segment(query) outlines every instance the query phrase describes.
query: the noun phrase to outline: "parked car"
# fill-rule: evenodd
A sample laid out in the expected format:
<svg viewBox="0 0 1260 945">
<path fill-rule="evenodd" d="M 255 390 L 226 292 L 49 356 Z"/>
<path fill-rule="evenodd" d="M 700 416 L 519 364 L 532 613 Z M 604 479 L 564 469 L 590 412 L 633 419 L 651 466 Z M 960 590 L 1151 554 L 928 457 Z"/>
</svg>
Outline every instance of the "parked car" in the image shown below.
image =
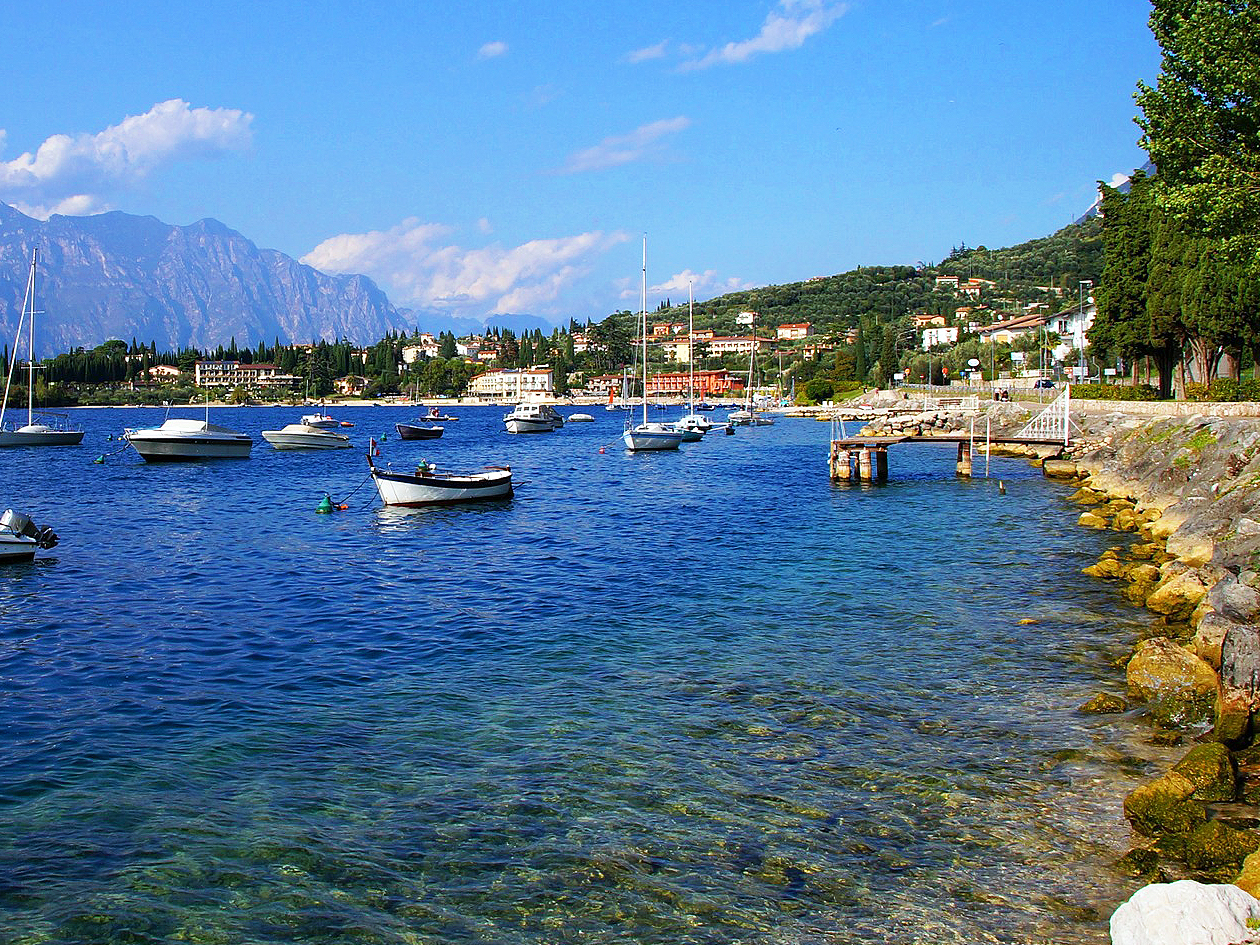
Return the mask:
<svg viewBox="0 0 1260 945">
<path fill-rule="evenodd" d="M 1033 384 L 1034 389 L 1055 389 L 1055 384 L 1053 380 L 1043 378 L 1035 381 L 1034 386 Z"/>
</svg>

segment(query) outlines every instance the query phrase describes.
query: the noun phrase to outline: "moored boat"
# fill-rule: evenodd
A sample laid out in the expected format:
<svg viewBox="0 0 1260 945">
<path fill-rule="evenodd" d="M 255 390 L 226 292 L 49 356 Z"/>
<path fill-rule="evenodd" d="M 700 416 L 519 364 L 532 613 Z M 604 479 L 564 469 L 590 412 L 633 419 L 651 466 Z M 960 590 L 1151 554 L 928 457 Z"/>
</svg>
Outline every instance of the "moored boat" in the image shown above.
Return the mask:
<svg viewBox="0 0 1260 945">
<path fill-rule="evenodd" d="M 72 428 L 64 415 L 42 415 L 37 423 L 33 404 L 35 384 L 34 379 L 34 320 L 37 313 L 35 299 L 38 250 L 34 249 L 31 256 L 31 262 L 22 310 L 18 325 L 18 336 L 14 345 L 14 356 L 10 361 L 3 399 L 0 403 L 0 447 L 15 446 L 79 445 L 84 437 L 84 431 Z M 23 321 L 28 320 L 27 394 L 28 406 L 26 424 L 19 426 L 5 425 L 5 415 L 8 405 L 8 397 L 17 361 L 16 355 Z"/>
<path fill-rule="evenodd" d="M 38 549 L 50 549 L 58 543 L 58 536 L 48 527 L 38 527 L 26 516 L 11 509 L 7 509 L 0 516 L 0 562 L 32 561 Z"/>
<path fill-rule="evenodd" d="M 353 423 L 346 421 L 340 421 L 325 413 L 315 413 L 301 416 L 301 424 L 321 429 L 335 429 L 341 427 L 352 427 Z"/>
<path fill-rule="evenodd" d="M 539 403 L 518 404 L 510 413 L 504 416 L 505 429 L 511 433 L 527 433 L 550 432 L 563 426 L 565 420 L 551 405 Z"/>
<path fill-rule="evenodd" d="M 478 473 L 439 473 L 433 464 L 421 463 L 414 473 L 402 472 L 376 467 L 372 457 L 374 445 L 368 451 L 368 464 L 380 498 L 385 505 L 408 507 L 465 503 L 510 498 L 513 494 L 511 470 L 509 466 L 490 466 Z"/>
<path fill-rule="evenodd" d="M 262 431 L 262 437 L 276 449 L 326 449 L 349 448 L 351 444 L 349 436 L 329 429 L 315 427 L 301 423 L 285 425 L 281 430 Z"/>
<path fill-rule="evenodd" d="M 566 422 L 594 422 L 594 416 L 586 413 L 579 412 L 569 415 Z"/>
<path fill-rule="evenodd" d="M 634 426 L 628 418 L 622 438 L 627 449 L 633 452 L 648 451 L 677 450 L 683 438 L 683 434 L 670 423 L 647 420 L 647 400 L 648 384 L 647 359 L 646 270 L 646 236 L 643 243 L 642 291 L 641 300 L 643 384 L 642 422 Z"/>
<path fill-rule="evenodd" d="M 146 462 L 182 461 L 225 458 L 248 458 L 252 445 L 252 438 L 245 434 L 201 420 L 182 418 L 172 418 L 165 421 L 160 427 L 147 429 L 128 429 L 123 437 Z"/>
<path fill-rule="evenodd" d="M 444 427 L 440 425 L 434 425 L 419 421 L 409 423 L 396 423 L 395 428 L 400 438 L 404 440 L 434 439 L 439 438 L 443 435 Z"/>
</svg>

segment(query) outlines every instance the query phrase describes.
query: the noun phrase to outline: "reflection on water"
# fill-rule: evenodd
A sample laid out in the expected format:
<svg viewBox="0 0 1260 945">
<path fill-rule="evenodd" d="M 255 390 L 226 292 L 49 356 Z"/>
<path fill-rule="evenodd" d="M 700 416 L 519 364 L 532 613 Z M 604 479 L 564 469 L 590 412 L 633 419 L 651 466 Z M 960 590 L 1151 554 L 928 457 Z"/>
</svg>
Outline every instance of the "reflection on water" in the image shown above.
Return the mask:
<svg viewBox="0 0 1260 945">
<path fill-rule="evenodd" d="M 21 942 L 591 942 L 1105 942 L 1105 917 L 1132 890 L 1106 866 L 1127 847 L 1119 800 L 1148 764 L 1137 722 L 1081 717 L 1073 708 L 1115 681 L 1107 665 L 1141 616 L 1078 574 L 1108 539 L 1074 526 L 1057 488 L 1020 462 L 995 462 L 1007 484 L 955 481 L 949 450 L 894 448 L 891 484 L 878 488 L 835 487 L 826 481 L 826 425 L 793 420 L 685 446 L 677 455 L 597 452 L 620 432 L 619 414 L 533 438 L 502 434 L 499 409 L 465 409 L 440 442 L 384 444 L 398 466 L 424 458 L 455 468 L 510 462 L 522 485 L 514 500 L 452 509 L 378 510 L 368 483 L 334 516 L 313 513 L 321 494 L 346 497 L 367 473 L 359 453 L 274 452 L 259 440 L 248 463 L 147 467 L 127 453 L 92 466 L 104 435 L 147 419 L 141 411 L 86 411 L 84 449 L 5 453 L 4 497 L 63 536 L 54 555 L 0 573 L 0 715 L 0 940 Z M 251 433 L 286 422 L 284 410 L 239 409 L 218 420 Z M 367 407 L 354 416 L 356 443 L 406 417 L 407 411 Z"/>
</svg>

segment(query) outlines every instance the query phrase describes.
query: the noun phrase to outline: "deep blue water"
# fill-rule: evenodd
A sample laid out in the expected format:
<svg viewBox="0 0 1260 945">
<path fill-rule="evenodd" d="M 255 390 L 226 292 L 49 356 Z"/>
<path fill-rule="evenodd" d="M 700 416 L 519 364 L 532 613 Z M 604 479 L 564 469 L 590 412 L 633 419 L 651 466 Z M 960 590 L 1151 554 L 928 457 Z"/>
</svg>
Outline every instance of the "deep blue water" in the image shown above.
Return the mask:
<svg viewBox="0 0 1260 945">
<path fill-rule="evenodd" d="M 441 441 L 400 443 L 391 425 L 414 414 L 405 408 L 344 408 L 358 447 L 385 431 L 382 461 L 460 468 L 510 462 L 520 487 L 511 502 L 402 512 L 379 508 L 361 450 L 277 453 L 257 433 L 296 419 L 299 409 L 212 410 L 211 419 L 257 437 L 250 460 L 149 466 L 106 436 L 162 421 L 161 410 L 77 410 L 88 434 L 82 447 L 0 453 L 0 500 L 55 528 L 63 543 L 33 563 L 0 570 L 0 941 L 25 943 L 220 942 L 1106 942 L 1105 917 L 1133 888 L 1107 866 L 1128 847 L 1119 802 L 1152 757 L 1137 719 L 1082 717 L 1074 708 L 1119 679 L 1106 661 L 1125 647 L 1142 616 L 1080 573 L 1111 539 L 1078 526 L 1062 489 L 1023 462 L 994 460 L 995 479 L 955 480 L 952 447 L 894 447 L 887 486 L 831 485 L 826 473 L 828 425 L 796 419 L 686 445 L 676 454 L 628 454 L 619 446 L 620 418 L 595 406 L 596 421 L 533 437 L 502 433 L 500 408 L 462 408 Z M 313 512 L 325 490 L 351 507 L 330 517 Z"/>
</svg>

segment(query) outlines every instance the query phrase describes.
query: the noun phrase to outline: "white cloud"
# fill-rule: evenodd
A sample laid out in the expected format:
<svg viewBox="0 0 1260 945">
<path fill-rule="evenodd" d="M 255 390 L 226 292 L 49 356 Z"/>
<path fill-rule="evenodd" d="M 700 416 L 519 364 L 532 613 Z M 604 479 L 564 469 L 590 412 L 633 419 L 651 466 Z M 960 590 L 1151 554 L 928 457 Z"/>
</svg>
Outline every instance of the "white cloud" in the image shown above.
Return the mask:
<svg viewBox="0 0 1260 945">
<path fill-rule="evenodd" d="M 662 41 L 657 44 L 632 51 L 626 55 L 626 61 L 630 63 L 637 63 L 649 60 L 662 58 L 665 56 L 668 41 Z"/>
<path fill-rule="evenodd" d="M 507 53 L 508 49 L 508 43 L 501 41 L 486 42 L 479 50 L 478 53 L 478 59 L 488 59 L 498 57 Z"/>
<path fill-rule="evenodd" d="M 685 303 L 689 283 L 693 294 L 698 299 L 756 288 L 756 284 L 734 277 L 720 278 L 715 270 L 709 270 L 699 273 L 686 269 L 661 282 L 648 287 L 649 299 L 669 296 L 674 305 Z M 624 287 L 620 293 L 622 299 L 639 298 L 640 289 L 627 282 L 622 282 Z"/>
<path fill-rule="evenodd" d="M 743 63 L 760 54 L 780 52 L 800 48 L 808 38 L 825 30 L 848 10 L 848 5 L 827 0 L 779 0 L 778 6 L 768 14 L 757 36 L 748 40 L 730 43 L 709 52 L 699 59 L 684 63 L 682 68 L 686 70 L 707 68 L 714 65 Z"/>
<path fill-rule="evenodd" d="M 560 173 L 577 173 L 611 168 L 636 161 L 659 151 L 658 142 L 665 136 L 685 130 L 691 123 L 687 117 L 680 116 L 643 125 L 626 135 L 608 137 L 595 146 L 576 152 L 569 157 Z"/>
<path fill-rule="evenodd" d="M 1129 174 L 1118 172 L 1113 175 L 1109 184 L 1112 188 L 1117 188 L 1128 181 L 1130 178 Z"/>
<path fill-rule="evenodd" d="M 317 246 L 300 261 L 324 271 L 336 273 L 361 272 L 380 282 L 400 304 L 475 316 L 498 313 L 552 314 L 549 309 L 563 289 L 588 272 L 592 258 L 627 240 L 627 234 L 595 231 L 564 238 L 533 240 L 515 247 L 490 246 L 475 249 L 443 244 L 451 228 L 410 218 L 388 230 L 335 236 Z"/>
<path fill-rule="evenodd" d="M 95 134 L 52 135 L 34 151 L 0 164 L 0 199 L 23 205 L 31 215 L 46 217 L 53 212 L 88 212 L 105 206 L 109 194 L 134 185 L 153 171 L 178 161 L 206 157 L 249 147 L 253 115 L 236 109 L 193 107 L 181 99 L 159 103 L 142 115 L 126 117 L 122 122 Z"/>
</svg>

